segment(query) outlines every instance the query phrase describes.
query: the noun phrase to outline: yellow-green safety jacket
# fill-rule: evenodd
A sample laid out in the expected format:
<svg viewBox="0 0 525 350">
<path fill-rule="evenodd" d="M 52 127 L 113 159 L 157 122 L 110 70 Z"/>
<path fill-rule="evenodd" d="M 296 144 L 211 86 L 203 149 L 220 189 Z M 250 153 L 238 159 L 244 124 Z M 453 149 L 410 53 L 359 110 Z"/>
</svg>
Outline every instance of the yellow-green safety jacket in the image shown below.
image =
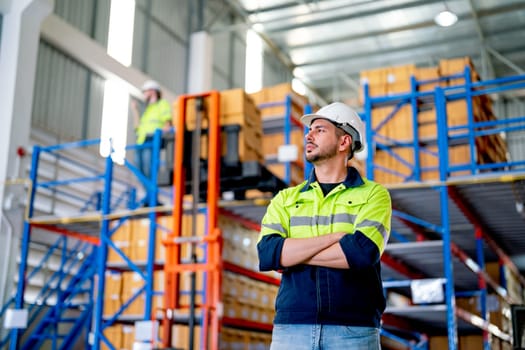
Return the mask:
<svg viewBox="0 0 525 350">
<path fill-rule="evenodd" d="M 281 282 L 275 306 L 276 310 L 274 324 L 330 324 L 356 326 L 379 327 L 381 316 L 386 304 L 382 286 L 380 263 L 380 257 L 384 250 L 390 233 L 392 212 L 390 195 L 384 187 L 361 177 L 355 168 L 349 168 L 345 181 L 335 187 L 325 197 L 313 171 L 309 180 L 297 186 L 280 191 L 272 200 L 262 221 L 261 230 L 257 246 L 260 271 L 282 270 Z M 334 232 L 348 232 L 339 242 L 349 265 L 349 269 L 339 269 L 301 264 L 285 269 L 280 263 L 283 244 L 286 238 L 306 238 L 328 234 Z"/>
<path fill-rule="evenodd" d="M 164 99 L 161 99 L 156 102 L 149 104 L 146 108 L 143 114 L 140 119 L 140 123 L 136 129 L 137 140 L 136 141 L 137 144 L 143 144 L 145 141 L 147 136 L 154 133 L 156 129 L 161 129 L 166 123 L 172 119 L 171 110 L 170 104 Z"/>
</svg>

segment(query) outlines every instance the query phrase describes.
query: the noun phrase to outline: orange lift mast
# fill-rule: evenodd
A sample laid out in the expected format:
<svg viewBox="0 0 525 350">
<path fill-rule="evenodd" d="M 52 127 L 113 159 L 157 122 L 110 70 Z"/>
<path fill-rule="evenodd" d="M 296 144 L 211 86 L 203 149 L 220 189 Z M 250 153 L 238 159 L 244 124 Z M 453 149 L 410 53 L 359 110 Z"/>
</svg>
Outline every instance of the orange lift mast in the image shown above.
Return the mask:
<svg viewBox="0 0 525 350">
<path fill-rule="evenodd" d="M 200 94 L 181 95 L 178 100 L 178 118 L 175 123 L 175 135 L 173 197 L 173 229 L 164 242 L 166 249 L 166 259 L 164 267 L 165 277 L 165 291 L 164 306 L 166 311 L 163 321 L 163 329 L 162 344 L 166 347 L 171 346 L 172 332 L 175 311 L 182 308 L 179 301 L 180 289 L 180 273 L 185 272 L 191 272 L 204 271 L 206 276 L 204 305 L 201 306 L 202 314 L 203 349 L 218 350 L 219 336 L 219 331 L 221 280 L 221 269 L 222 265 L 221 252 L 221 232 L 218 226 L 218 209 L 220 178 L 220 95 L 218 91 L 211 91 Z M 206 205 L 207 213 L 207 233 L 202 237 L 183 237 L 182 222 L 184 212 L 183 199 L 185 192 L 185 175 L 184 152 L 187 102 L 191 99 L 203 99 L 208 98 L 208 157 Z M 181 263 L 181 244 L 194 244 L 199 242 L 207 244 L 205 261 L 201 263 L 194 262 L 188 263 Z M 197 197 L 192 201 L 198 201 Z"/>
</svg>

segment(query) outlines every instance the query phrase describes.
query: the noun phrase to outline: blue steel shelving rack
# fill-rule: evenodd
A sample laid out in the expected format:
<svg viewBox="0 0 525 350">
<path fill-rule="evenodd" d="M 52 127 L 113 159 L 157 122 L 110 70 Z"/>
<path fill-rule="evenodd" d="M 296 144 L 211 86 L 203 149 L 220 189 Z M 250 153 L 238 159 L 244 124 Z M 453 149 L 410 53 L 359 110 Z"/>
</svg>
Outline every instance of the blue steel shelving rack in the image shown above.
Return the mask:
<svg viewBox="0 0 525 350">
<path fill-rule="evenodd" d="M 496 292 L 510 302 L 514 302 L 502 287 L 492 281 L 484 270 L 485 262 L 483 247 L 484 241 L 495 250 L 500 260 L 514 272 L 520 274 L 516 267 L 498 245 L 483 230 L 483 225 L 472 210 L 471 203 L 466 204 L 451 182 L 455 178 L 451 175 L 456 171 L 469 170 L 472 176 L 471 182 L 479 181 L 474 176 L 483 176 L 488 171 L 499 176 L 498 180 L 504 182 L 505 178 L 523 179 L 524 160 L 501 162 L 489 164 L 476 164 L 475 154 L 477 137 L 524 130 L 525 117 L 476 122 L 473 116 L 473 97 L 525 88 L 525 75 L 479 82 L 471 82 L 470 66 L 461 74 L 430 81 L 418 81 L 412 77 L 410 92 L 387 96 L 370 97 L 368 85 L 364 85 L 364 118 L 366 122 L 366 139 L 370 146 L 367 157 L 367 178 L 374 179 L 374 169 L 378 168 L 374 163 L 374 149 L 385 150 L 395 157 L 395 148 L 408 148 L 413 150 L 414 158 L 412 163 L 397 157 L 405 166 L 412 166 L 411 174 L 405 177 L 405 181 L 411 181 L 413 186 L 405 186 L 406 189 L 417 188 L 421 180 L 422 169 L 419 160 L 419 154 L 424 151 L 424 142 L 419 139 L 417 129 L 418 106 L 422 99 L 435 105 L 437 117 L 437 142 L 438 154 L 432 154 L 439 158 L 439 181 L 427 186 L 429 191 L 437 191 L 439 196 L 440 224 L 432 223 L 395 209 L 393 216 L 403 222 L 417 234 L 421 234 L 422 228 L 438 233 L 443 240 L 442 265 L 445 277 L 444 285 L 446 309 L 446 323 L 448 338 L 448 348 L 454 350 L 458 348 L 458 323 L 456 313 L 465 317 L 475 318 L 456 309 L 455 296 L 460 294 L 455 292 L 454 281 L 453 256 L 468 265 L 470 269 L 479 279 L 482 321 L 481 327 L 484 333 L 484 349 L 490 349 L 487 335 L 490 330 L 486 326 L 487 304 L 487 284 L 491 285 Z M 475 236 L 476 262 L 468 257 L 451 239 L 450 215 L 453 202 L 474 226 Z M 377 134 L 380 128 L 388 122 L 403 105 L 410 105 L 412 111 L 413 137 L 412 142 L 400 141 L 383 137 Z M 447 124 L 446 101 L 466 100 L 468 116 L 467 124 L 450 128 Z M 470 163 L 461 165 L 451 165 L 448 158 L 448 150 L 450 143 L 467 141 L 470 151 Z M 462 85 L 443 87 L 437 86 L 434 91 L 418 92 L 417 87 L 422 84 L 444 81 L 454 78 L 463 78 L 466 82 Z M 376 106 L 393 106 L 393 111 L 373 129 L 371 120 L 372 109 Z M 452 131 L 467 130 L 460 134 L 450 135 Z M 521 286 L 525 285 L 524 276 L 519 276 Z M 394 192 L 392 204 L 396 205 Z M 509 341 L 509 336 L 499 335 Z M 393 236 L 399 236 L 393 231 Z"/>
<path fill-rule="evenodd" d="M 30 172 L 28 210 L 24 223 L 21 247 L 21 259 L 19 269 L 19 280 L 16 293 L 2 308 L 2 314 L 10 307 L 17 309 L 25 309 L 24 294 L 27 281 L 41 268 L 57 245 L 69 237 L 87 245 L 70 252 L 64 250 L 64 257 L 73 256 L 73 262 L 67 259 L 61 265 L 77 263 L 74 259 L 80 253 L 87 256 L 80 268 L 81 273 L 73 279 L 73 283 L 59 294 L 59 302 L 46 314 L 50 315 L 31 329 L 31 333 L 27 338 L 23 329 L 11 329 L 8 339 L 1 339 L 2 343 L 13 350 L 31 347 L 46 339 L 51 339 L 54 349 L 67 349 L 80 333 L 78 329 L 85 328 L 90 335 L 85 341 L 86 348 L 99 349 L 102 342 L 112 348 L 103 334 L 104 328 L 118 321 L 120 315 L 141 293 L 146 294 L 143 320 L 150 320 L 152 311 L 153 279 L 155 249 L 156 219 L 159 208 L 155 208 L 159 191 L 156 181 L 160 162 L 161 131 L 158 129 L 151 140 L 141 145 L 131 145 L 126 148 L 131 151 L 141 148 L 152 148 L 152 171 L 150 179 L 146 177 L 132 164 L 125 159 L 125 168 L 135 175 L 144 187 L 145 196 L 137 201 L 137 188 L 115 178 L 114 173 L 115 164 L 110 156 L 106 157 L 104 171 L 92 168 L 73 158 L 59 152 L 66 150 L 70 151 L 100 145 L 100 139 L 88 140 L 44 147 L 34 145 Z M 138 272 L 145 282 L 144 287 L 135 293 L 120 309 L 114 316 L 107 318 L 103 317 L 104 276 L 108 266 L 106 260 L 108 249 L 112 249 L 125 260 L 125 266 L 119 266 L 119 270 L 128 270 Z M 144 268 L 130 260 L 111 240 L 112 234 L 127 220 L 138 214 L 147 216 L 150 220 L 148 249 L 148 258 Z M 89 292 L 90 305 L 84 307 L 85 311 L 68 334 L 59 334 L 49 326 L 51 317 L 57 320 L 60 311 L 76 293 L 87 292 L 77 286 L 87 280 L 91 285 Z M 34 207 L 38 194 L 38 190 L 50 190 L 64 197 L 71 198 L 79 204 L 80 210 L 69 217 L 43 217 L 34 215 Z M 66 178 L 50 181 L 39 180 L 40 157 L 44 152 L 89 174 L 75 178 Z M 36 268 L 29 272 L 27 262 L 33 227 L 57 233 L 61 236 Z M 85 198 L 74 193 L 68 186 L 74 186 L 80 184 L 95 184 L 99 189 Z M 117 194 L 114 186 L 118 182 L 122 189 Z M 39 305 L 30 305 L 29 309 L 38 309 Z M 29 321 L 39 321 L 34 317 L 30 317 Z M 146 204 L 149 208 L 138 208 Z M 95 274 L 103 278 L 94 279 Z M 110 222 L 117 222 L 112 228 Z M 172 193 L 163 193 L 170 197 Z M 94 224 L 99 221 L 100 227 Z M 97 280 L 96 288 L 93 284 Z"/>
</svg>

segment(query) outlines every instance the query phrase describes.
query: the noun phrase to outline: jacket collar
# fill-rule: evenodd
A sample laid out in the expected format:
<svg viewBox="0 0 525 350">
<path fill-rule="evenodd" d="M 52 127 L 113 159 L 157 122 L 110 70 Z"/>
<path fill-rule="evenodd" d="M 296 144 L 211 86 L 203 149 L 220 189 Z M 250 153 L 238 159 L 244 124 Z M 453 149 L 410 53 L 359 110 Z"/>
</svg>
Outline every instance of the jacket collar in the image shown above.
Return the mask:
<svg viewBox="0 0 525 350">
<path fill-rule="evenodd" d="M 348 167 L 347 175 L 344 181 L 343 180 L 343 184 L 346 188 L 362 186 L 364 182 L 358 171 L 353 167 Z M 307 181 L 301 190 L 302 193 L 310 189 L 312 184 L 317 181 L 315 173 L 315 169 L 312 170 Z"/>
</svg>

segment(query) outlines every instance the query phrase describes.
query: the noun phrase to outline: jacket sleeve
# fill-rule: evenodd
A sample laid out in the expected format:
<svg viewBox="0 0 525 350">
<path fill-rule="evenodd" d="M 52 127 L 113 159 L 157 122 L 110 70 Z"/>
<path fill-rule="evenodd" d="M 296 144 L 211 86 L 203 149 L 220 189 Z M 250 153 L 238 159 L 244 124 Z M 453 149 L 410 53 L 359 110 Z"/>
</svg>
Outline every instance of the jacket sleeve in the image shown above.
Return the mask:
<svg viewBox="0 0 525 350">
<path fill-rule="evenodd" d="M 259 269 L 262 271 L 279 270 L 283 268 L 280 263 L 282 250 L 285 238 L 288 236 L 289 220 L 283 204 L 283 195 L 281 191 L 274 198 L 269 205 L 261 223 L 261 229 L 258 241 L 257 248 L 259 260 Z"/>
<path fill-rule="evenodd" d="M 360 231 L 355 231 L 354 234 L 346 234 L 339 242 L 350 268 L 363 269 L 373 265 L 379 262 L 380 256 L 378 248 L 375 244 Z"/>
<path fill-rule="evenodd" d="M 355 224 L 355 232 L 347 235 L 340 240 L 340 244 L 345 255 L 348 263 L 351 268 L 364 268 L 376 264 L 379 260 L 385 248 L 390 234 L 392 209 L 390 195 L 386 189 L 378 183 L 372 190 L 370 195 L 367 201 L 360 210 L 356 217 Z"/>
<path fill-rule="evenodd" d="M 160 121 L 163 123 L 170 122 L 172 122 L 173 117 L 172 114 L 171 107 L 168 101 L 165 100 L 161 100 L 161 102 L 159 105 L 159 111 L 158 109 Z"/>
<path fill-rule="evenodd" d="M 279 270 L 284 268 L 280 263 L 280 259 L 284 242 L 285 239 L 278 234 L 272 234 L 264 236 L 258 243 L 257 248 L 259 259 L 259 270 L 264 271 Z"/>
</svg>

